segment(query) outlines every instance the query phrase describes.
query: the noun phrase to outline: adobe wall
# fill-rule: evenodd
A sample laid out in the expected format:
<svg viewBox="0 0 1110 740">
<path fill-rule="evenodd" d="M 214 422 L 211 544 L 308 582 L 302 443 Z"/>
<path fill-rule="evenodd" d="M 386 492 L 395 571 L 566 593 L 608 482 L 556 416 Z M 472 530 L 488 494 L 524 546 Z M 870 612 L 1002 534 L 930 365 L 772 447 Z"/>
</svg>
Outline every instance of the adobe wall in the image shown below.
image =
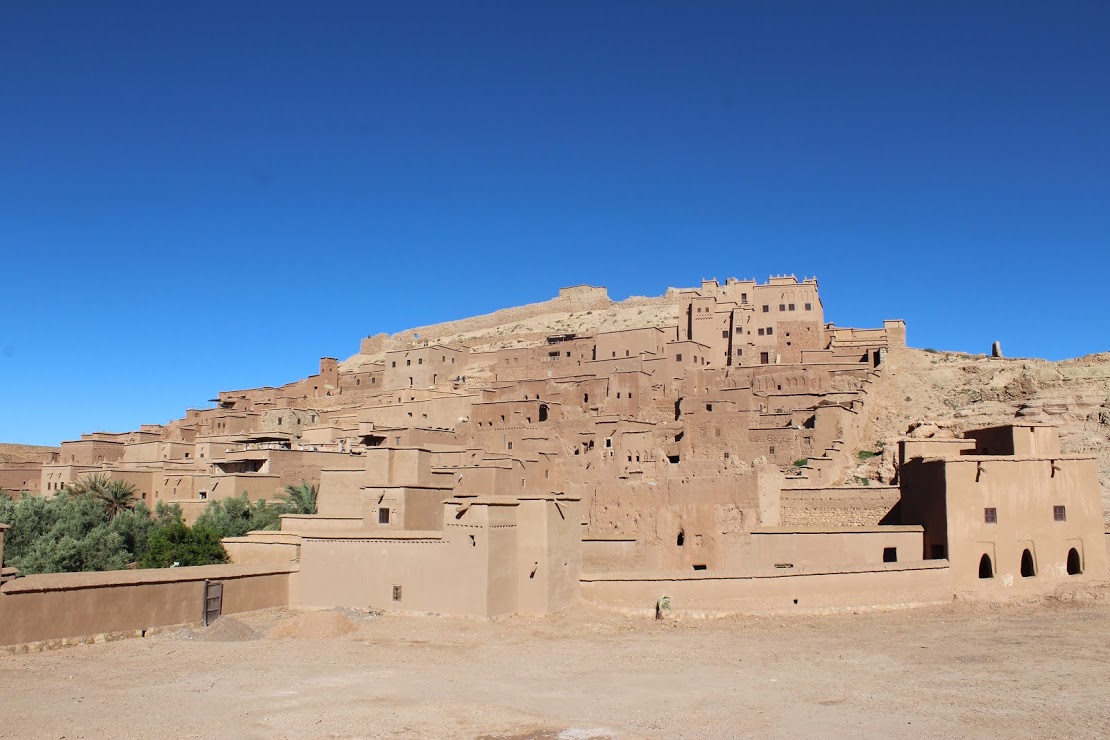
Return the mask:
<svg viewBox="0 0 1110 740">
<path fill-rule="evenodd" d="M 871 565 L 892 562 L 920 561 L 923 557 L 923 528 L 919 526 L 885 526 L 879 527 L 836 528 L 832 527 L 790 527 L 764 528 L 751 533 L 750 566 L 756 569 L 767 569 L 789 565 L 795 568 L 819 568 Z"/>
<path fill-rule="evenodd" d="M 423 340 L 485 330 L 515 322 L 521 322 L 539 316 L 552 313 L 575 312 L 608 308 L 613 305 L 604 288 L 597 288 L 590 286 L 577 286 L 569 289 L 561 289 L 558 297 L 542 302 L 498 310 L 489 314 L 415 328 L 392 336 L 391 339 L 395 346 L 400 342 L 407 342 L 417 334 Z"/>
<path fill-rule="evenodd" d="M 881 524 L 893 524 L 891 512 L 901 499 L 898 487 L 874 486 L 857 487 L 783 488 L 780 498 L 780 514 L 782 526 L 872 527 Z"/>
<path fill-rule="evenodd" d="M 894 563 L 820 570 L 785 575 L 773 572 L 733 576 L 726 573 L 618 573 L 586 574 L 581 577 L 583 599 L 594 604 L 649 614 L 661 596 L 669 596 L 675 613 L 763 613 L 924 604 L 951 601 L 953 591 L 947 563 L 940 561 L 920 561 L 913 563 Z"/>
<path fill-rule="evenodd" d="M 224 583 L 222 614 L 228 614 L 289 605 L 289 577 L 294 565 L 214 565 L 165 569 L 36 575 L 13 580 L 0 587 L 0 646 L 70 638 L 76 638 L 114 632 L 127 632 L 202 621 L 204 583 L 205 579 Z"/>
</svg>

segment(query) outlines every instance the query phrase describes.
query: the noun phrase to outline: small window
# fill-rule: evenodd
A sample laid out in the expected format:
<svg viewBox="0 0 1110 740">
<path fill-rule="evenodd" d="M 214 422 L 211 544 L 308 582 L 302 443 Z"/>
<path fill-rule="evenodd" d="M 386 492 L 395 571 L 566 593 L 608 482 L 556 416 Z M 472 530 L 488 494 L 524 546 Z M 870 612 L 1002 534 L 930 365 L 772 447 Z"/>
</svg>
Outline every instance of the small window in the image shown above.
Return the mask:
<svg viewBox="0 0 1110 740">
<path fill-rule="evenodd" d="M 676 355 L 676 361 L 681 362 L 683 358 L 683 355 L 680 353 Z"/>
<path fill-rule="evenodd" d="M 1058 505 L 1053 507 L 1053 511 L 1054 521 L 1062 522 L 1066 520 L 1066 507 L 1062 505 Z"/>
<path fill-rule="evenodd" d="M 805 303 L 804 306 L 804 310 L 808 311 L 812 310 L 812 304 L 810 303 Z"/>
<path fill-rule="evenodd" d="M 406 359 L 406 366 L 411 366 L 411 359 Z"/>
<path fill-rule="evenodd" d="M 792 304 L 788 304 L 788 310 L 792 312 L 796 310 L 795 308 L 795 304 L 791 303 Z"/>
<path fill-rule="evenodd" d="M 705 406 L 705 410 L 708 412 L 712 412 L 713 408 L 712 404 L 707 403 Z"/>
<path fill-rule="evenodd" d="M 742 293 L 741 296 L 741 303 L 745 305 L 748 301 L 748 297 L 746 293 Z"/>
<path fill-rule="evenodd" d="M 278 417 L 277 420 L 277 425 L 282 425 L 282 417 Z"/>
<path fill-rule="evenodd" d="M 779 311 L 781 312 L 785 312 L 786 310 L 786 305 L 784 304 L 779 304 Z"/>
<path fill-rule="evenodd" d="M 379 524 L 390 524 L 390 509 L 386 507 L 380 507 L 378 511 L 378 520 Z"/>
<path fill-rule="evenodd" d="M 990 524 L 997 523 L 997 509 L 994 507 L 988 507 L 984 509 L 984 522 Z"/>
<path fill-rule="evenodd" d="M 684 531 L 680 530 L 677 535 L 676 542 L 677 547 L 683 547 L 685 542 L 685 538 Z"/>
<path fill-rule="evenodd" d="M 392 585 L 392 600 L 398 602 L 402 600 L 402 585 Z"/>
<path fill-rule="evenodd" d="M 762 308 L 762 312 L 766 313 L 769 312 L 770 308 L 769 305 L 763 305 Z"/>
<path fill-rule="evenodd" d="M 885 547 L 883 550 L 883 562 L 892 563 L 897 562 L 897 547 Z"/>
<path fill-rule="evenodd" d="M 422 365 L 422 358 L 419 358 L 418 361 L 418 365 Z"/>
<path fill-rule="evenodd" d="M 743 331 L 742 327 L 737 327 L 735 330 L 735 334 L 739 335 L 743 335 Z"/>
<path fill-rule="evenodd" d="M 773 334 L 773 327 L 768 327 L 766 331 L 766 334 L 769 336 Z"/>
<path fill-rule="evenodd" d="M 757 332 L 758 336 L 764 336 L 766 331 L 764 328 L 759 328 Z"/>
<path fill-rule="evenodd" d="M 605 441 L 605 447 L 608 448 L 612 448 L 612 438 L 606 438 Z"/>
<path fill-rule="evenodd" d="M 693 570 L 698 571 L 705 571 L 707 568 L 706 564 L 694 564 L 692 567 Z"/>
<path fill-rule="evenodd" d="M 394 368 L 396 368 L 396 361 L 392 361 L 391 363 L 391 367 Z"/>
</svg>

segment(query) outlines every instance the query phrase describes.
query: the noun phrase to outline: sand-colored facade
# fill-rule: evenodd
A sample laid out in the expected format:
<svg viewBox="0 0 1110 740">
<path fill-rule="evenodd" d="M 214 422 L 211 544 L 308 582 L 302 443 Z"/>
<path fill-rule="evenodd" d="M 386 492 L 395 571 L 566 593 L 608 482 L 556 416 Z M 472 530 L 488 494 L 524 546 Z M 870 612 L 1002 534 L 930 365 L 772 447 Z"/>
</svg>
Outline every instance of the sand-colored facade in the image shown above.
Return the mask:
<svg viewBox="0 0 1110 740">
<path fill-rule="evenodd" d="M 965 439 L 904 439 L 897 485 L 864 487 L 847 480 L 875 407 L 874 388 L 906 341 L 905 323 L 894 319 L 865 330 L 827 324 L 816 280 L 782 276 L 764 282 L 730 279 L 640 300 L 646 324 L 527 334 L 508 342 L 480 332 L 493 321 L 527 320 L 551 309 L 592 312 L 611 304 L 602 289 L 577 286 L 549 302 L 400 335 L 369 337 L 348 361 L 322 358 L 318 374 L 285 386 L 222 392 L 211 409 L 189 410 L 181 420 L 124 434 L 95 433 L 67 443 L 41 468 L 40 491 L 49 495 L 92 471 L 130 480 L 148 503 L 178 502 L 191 520 L 211 501 L 246 491 L 251 500 L 274 497 L 284 485 L 305 481 L 319 486 L 319 514 L 283 518 L 282 530 L 227 541 L 235 563 L 296 565 L 289 577 L 289 603 L 489 616 L 518 612 L 549 613 L 584 597 L 628 609 L 645 609 L 663 593 L 692 610 L 817 608 L 944 599 L 965 591 L 999 599 L 1011 593 L 1047 592 L 1063 581 L 1107 578 L 1107 558 L 1095 468 L 1089 459 L 1061 456 L 1054 429 L 1034 426 L 972 430 Z M 978 562 L 989 554 L 995 578 L 979 578 Z M 1028 549 L 1035 574 L 1019 575 Z M 999 517 L 988 527 L 981 520 L 986 507 Z"/>
</svg>

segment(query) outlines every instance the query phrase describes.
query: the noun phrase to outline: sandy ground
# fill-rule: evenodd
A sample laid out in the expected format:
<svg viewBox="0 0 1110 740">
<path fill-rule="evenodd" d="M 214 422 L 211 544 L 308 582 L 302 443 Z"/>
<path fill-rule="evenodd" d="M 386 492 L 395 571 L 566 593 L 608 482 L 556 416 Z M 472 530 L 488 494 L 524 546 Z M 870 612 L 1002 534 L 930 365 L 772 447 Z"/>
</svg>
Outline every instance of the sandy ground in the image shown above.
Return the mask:
<svg viewBox="0 0 1110 740">
<path fill-rule="evenodd" d="M 222 619 L 209 629 L 0 658 L 0 737 L 375 737 L 386 736 L 523 738 L 654 737 L 1105 737 L 1110 735 L 1110 600 L 1006 606 L 960 604 L 901 612 L 657 622 L 579 607 L 549 619 L 515 618 L 495 622 L 423 617 L 386 616 L 351 618 L 352 613 L 271 611 Z"/>
</svg>

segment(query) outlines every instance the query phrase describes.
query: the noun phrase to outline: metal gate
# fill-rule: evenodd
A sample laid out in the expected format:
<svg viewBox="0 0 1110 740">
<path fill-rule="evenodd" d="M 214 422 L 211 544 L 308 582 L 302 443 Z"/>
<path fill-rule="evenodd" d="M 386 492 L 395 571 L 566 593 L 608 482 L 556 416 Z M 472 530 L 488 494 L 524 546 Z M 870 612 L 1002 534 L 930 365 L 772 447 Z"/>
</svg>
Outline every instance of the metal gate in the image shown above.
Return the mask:
<svg viewBox="0 0 1110 740">
<path fill-rule="evenodd" d="M 223 584 L 220 582 L 211 582 L 205 579 L 204 586 L 203 624 L 206 628 L 221 615 L 222 609 L 222 604 Z"/>
</svg>

